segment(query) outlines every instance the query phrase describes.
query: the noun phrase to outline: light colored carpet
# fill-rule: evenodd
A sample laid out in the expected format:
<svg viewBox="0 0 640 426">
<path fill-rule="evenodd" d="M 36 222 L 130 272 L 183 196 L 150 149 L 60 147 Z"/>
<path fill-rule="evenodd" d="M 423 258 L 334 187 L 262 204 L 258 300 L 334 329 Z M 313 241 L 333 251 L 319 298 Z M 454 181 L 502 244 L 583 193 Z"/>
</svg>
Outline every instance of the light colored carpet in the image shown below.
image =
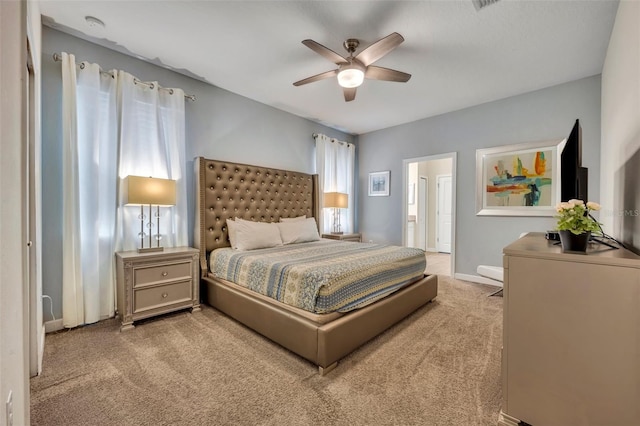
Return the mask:
<svg viewBox="0 0 640 426">
<path fill-rule="evenodd" d="M 31 421 L 36 425 L 496 425 L 500 405 L 500 356 L 502 325 L 502 298 L 487 298 L 493 287 L 467 283 L 440 276 L 439 295 L 434 301 L 343 359 L 335 370 L 323 377 L 318 375 L 316 367 L 209 307 L 198 313 L 182 312 L 143 322 L 132 331 L 120 333 L 118 323 L 113 320 L 46 336 L 43 374 L 31 380 Z"/>
<path fill-rule="evenodd" d="M 443 275 L 448 277 L 451 276 L 451 269 L 450 265 L 451 259 L 451 255 L 447 253 L 433 252 L 426 252 L 427 266 L 425 273 L 430 274 L 435 274 L 439 276 Z"/>
</svg>

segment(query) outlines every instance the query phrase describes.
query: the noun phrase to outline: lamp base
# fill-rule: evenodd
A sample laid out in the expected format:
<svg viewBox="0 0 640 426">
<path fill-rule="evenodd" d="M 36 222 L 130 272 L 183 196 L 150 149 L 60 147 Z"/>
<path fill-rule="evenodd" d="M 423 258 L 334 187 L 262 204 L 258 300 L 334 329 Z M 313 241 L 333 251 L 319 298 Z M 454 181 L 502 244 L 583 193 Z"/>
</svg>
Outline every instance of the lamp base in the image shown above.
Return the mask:
<svg viewBox="0 0 640 426">
<path fill-rule="evenodd" d="M 155 252 L 159 252 L 164 251 L 164 247 L 160 246 L 162 247 L 156 247 L 142 248 L 138 248 L 137 251 L 139 253 Z"/>
<path fill-rule="evenodd" d="M 341 235 L 345 234 L 341 231 L 339 232 L 331 232 L 332 235 Z"/>
</svg>

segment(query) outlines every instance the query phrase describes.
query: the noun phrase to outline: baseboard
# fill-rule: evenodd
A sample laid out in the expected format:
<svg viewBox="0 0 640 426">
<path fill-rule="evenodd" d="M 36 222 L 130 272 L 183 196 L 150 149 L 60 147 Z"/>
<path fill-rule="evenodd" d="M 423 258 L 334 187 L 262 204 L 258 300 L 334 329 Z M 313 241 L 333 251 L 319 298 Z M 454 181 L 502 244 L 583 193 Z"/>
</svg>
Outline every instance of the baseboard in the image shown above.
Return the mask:
<svg viewBox="0 0 640 426">
<path fill-rule="evenodd" d="M 425 251 L 428 252 L 438 252 L 437 248 L 433 247 L 429 247 L 431 248 L 426 248 Z"/>
<path fill-rule="evenodd" d="M 482 284 L 486 284 L 499 287 L 503 287 L 503 283 L 499 281 L 494 280 L 484 277 L 476 275 L 455 273 L 453 278 L 465 281 Z"/>
<path fill-rule="evenodd" d="M 520 421 L 517 419 L 505 413 L 501 410 L 499 414 L 498 421 L 498 426 L 516 426 L 520 425 Z"/>
<path fill-rule="evenodd" d="M 45 333 L 49 333 L 61 330 L 64 328 L 63 321 L 62 319 L 56 319 L 58 320 L 53 320 L 45 322 Z"/>
</svg>

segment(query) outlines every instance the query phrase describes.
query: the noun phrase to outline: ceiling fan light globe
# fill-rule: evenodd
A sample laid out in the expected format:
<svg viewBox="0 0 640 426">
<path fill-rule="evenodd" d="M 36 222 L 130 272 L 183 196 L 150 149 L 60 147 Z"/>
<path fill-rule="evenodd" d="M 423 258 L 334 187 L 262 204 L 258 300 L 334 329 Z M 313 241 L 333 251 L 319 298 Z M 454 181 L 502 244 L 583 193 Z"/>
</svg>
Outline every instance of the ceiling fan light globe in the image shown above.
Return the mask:
<svg viewBox="0 0 640 426">
<path fill-rule="evenodd" d="M 338 81 L 339 85 L 345 88 L 354 88 L 358 87 L 363 83 L 365 74 L 364 75 L 364 71 L 356 67 L 346 67 L 341 69 L 337 76 Z"/>
</svg>

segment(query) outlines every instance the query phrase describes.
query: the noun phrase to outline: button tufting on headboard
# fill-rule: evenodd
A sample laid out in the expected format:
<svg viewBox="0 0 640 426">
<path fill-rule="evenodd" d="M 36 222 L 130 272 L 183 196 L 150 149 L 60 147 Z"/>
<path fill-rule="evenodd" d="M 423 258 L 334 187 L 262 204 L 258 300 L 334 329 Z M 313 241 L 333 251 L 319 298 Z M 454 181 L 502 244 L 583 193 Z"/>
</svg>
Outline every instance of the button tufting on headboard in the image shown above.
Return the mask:
<svg viewBox="0 0 640 426">
<path fill-rule="evenodd" d="M 263 167 L 210 160 L 200 157 L 194 162 L 198 173 L 197 179 L 198 209 L 195 243 L 201 250 L 201 259 L 205 258 L 211 250 L 220 247 L 229 246 L 226 223 L 227 219 L 237 217 L 247 220 L 256 220 L 276 222 L 282 217 L 295 217 L 303 215 L 316 217 L 318 209 L 318 196 L 315 191 L 317 176 L 308 174 L 267 168 Z"/>
</svg>

